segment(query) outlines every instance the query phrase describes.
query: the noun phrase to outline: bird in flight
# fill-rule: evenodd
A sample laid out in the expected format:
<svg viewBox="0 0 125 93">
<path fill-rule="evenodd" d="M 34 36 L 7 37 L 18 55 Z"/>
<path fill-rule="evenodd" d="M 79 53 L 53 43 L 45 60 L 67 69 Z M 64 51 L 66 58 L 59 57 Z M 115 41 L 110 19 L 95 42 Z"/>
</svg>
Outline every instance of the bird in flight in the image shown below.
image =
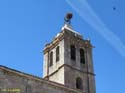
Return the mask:
<svg viewBox="0 0 125 93">
<path fill-rule="evenodd" d="M 116 9 L 116 7 L 114 5 L 113 8 L 114 12 Z"/>
</svg>

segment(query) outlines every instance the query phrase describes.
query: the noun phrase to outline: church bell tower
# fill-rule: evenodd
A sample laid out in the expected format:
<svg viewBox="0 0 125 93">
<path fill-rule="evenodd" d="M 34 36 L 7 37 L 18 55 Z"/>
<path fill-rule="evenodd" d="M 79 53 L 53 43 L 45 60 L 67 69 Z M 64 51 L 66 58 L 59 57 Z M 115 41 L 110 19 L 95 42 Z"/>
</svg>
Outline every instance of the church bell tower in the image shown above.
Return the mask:
<svg viewBox="0 0 125 93">
<path fill-rule="evenodd" d="M 93 46 L 92 45 L 90 41 L 91 40 L 85 40 L 82 35 L 74 30 L 73 29 L 71 25 L 71 23 L 72 13 L 68 13 L 65 18 L 65 23 L 61 30 L 61 32 L 57 34 L 50 44 L 46 44 L 46 45 L 44 49 L 44 58 L 43 73 L 43 77 L 44 79 L 59 83 L 69 88 L 76 89 L 83 91 L 86 93 L 95 93 L 95 76 L 93 68 L 92 51 Z"/>
</svg>

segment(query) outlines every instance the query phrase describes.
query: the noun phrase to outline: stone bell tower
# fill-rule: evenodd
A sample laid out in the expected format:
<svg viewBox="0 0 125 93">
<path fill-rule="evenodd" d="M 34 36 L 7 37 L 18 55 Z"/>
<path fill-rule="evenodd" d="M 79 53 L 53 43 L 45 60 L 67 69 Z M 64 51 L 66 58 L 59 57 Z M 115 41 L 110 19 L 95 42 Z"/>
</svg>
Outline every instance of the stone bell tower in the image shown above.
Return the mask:
<svg viewBox="0 0 125 93">
<path fill-rule="evenodd" d="M 72 15 L 71 13 L 68 13 L 65 18 L 65 23 L 61 30 L 61 32 L 55 36 L 51 43 L 47 44 L 46 45 L 44 49 L 44 57 L 43 78 L 48 80 L 56 82 L 62 84 L 67 87 L 74 89 L 78 89 L 85 92 L 86 93 L 95 93 L 95 80 L 94 76 L 95 76 L 93 68 L 92 51 L 93 46 L 92 45 L 90 41 L 91 40 L 85 40 L 79 32 L 74 31 L 71 25 L 71 21 Z"/>
</svg>

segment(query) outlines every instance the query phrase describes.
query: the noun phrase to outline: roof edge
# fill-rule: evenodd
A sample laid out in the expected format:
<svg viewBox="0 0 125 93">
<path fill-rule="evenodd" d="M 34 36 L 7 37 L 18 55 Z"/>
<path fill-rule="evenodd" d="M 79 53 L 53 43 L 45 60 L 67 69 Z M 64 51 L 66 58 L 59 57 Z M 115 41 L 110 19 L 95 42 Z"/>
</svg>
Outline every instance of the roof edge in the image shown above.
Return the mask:
<svg viewBox="0 0 125 93">
<path fill-rule="evenodd" d="M 14 69 L 10 68 L 6 66 L 0 65 L 0 70 L 9 71 L 7 72 L 13 73 L 26 78 L 28 79 L 35 80 L 49 84 L 53 86 L 58 87 L 65 89 L 69 90 L 67 91 L 72 91 L 76 92 L 79 91 L 81 93 L 86 93 L 80 90 L 74 89 L 72 89 L 67 87 L 62 84 L 51 81 L 46 80 L 37 76 L 25 73 Z"/>
</svg>

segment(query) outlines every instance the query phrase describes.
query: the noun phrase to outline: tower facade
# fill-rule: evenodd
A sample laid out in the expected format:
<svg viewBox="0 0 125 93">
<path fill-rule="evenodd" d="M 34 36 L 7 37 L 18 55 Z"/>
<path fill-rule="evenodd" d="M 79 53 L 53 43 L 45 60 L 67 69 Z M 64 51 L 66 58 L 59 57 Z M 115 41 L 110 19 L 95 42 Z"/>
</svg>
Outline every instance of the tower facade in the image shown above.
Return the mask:
<svg viewBox="0 0 125 93">
<path fill-rule="evenodd" d="M 73 29 L 70 24 L 71 23 L 65 23 L 65 24 L 62 28 L 60 33 L 55 36 L 51 43 L 47 44 L 46 45 L 44 49 L 44 57 L 43 74 L 43 78 L 48 80 L 56 82 L 62 84 L 67 87 L 74 89 L 78 89 L 85 92 L 86 93 L 95 93 L 95 80 L 94 76 L 95 76 L 93 68 L 92 51 L 93 46 L 92 45 L 90 41 L 91 40 L 84 40 L 84 39 L 81 34 L 73 30 Z"/>
</svg>

